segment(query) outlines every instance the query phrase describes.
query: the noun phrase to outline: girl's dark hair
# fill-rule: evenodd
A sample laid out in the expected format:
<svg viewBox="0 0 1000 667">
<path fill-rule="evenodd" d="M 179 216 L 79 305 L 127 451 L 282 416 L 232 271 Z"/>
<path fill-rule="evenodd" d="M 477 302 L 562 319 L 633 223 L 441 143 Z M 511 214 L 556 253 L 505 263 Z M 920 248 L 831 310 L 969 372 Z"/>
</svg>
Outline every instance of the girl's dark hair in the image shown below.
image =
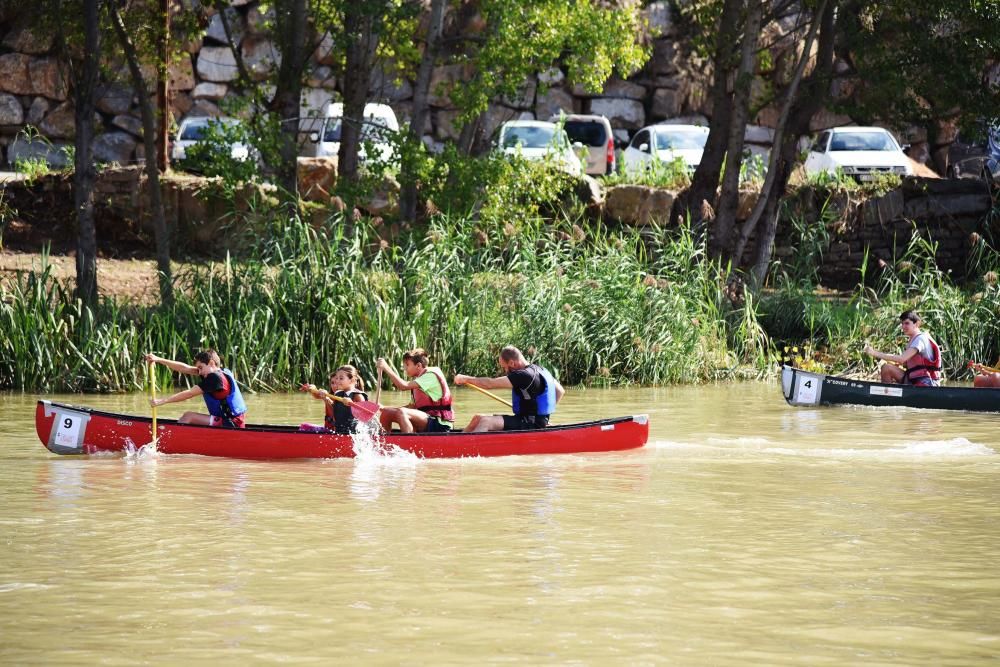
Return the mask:
<svg viewBox="0 0 1000 667">
<path fill-rule="evenodd" d="M 219 366 L 222 366 L 221 360 L 217 352 L 213 349 L 210 348 L 197 353 L 194 357 L 195 361 L 207 364 L 213 361 Z"/>
<path fill-rule="evenodd" d="M 899 320 L 901 321 L 908 320 L 915 324 L 920 324 L 921 320 L 920 318 L 914 310 L 906 310 L 900 315 Z"/>
<path fill-rule="evenodd" d="M 357 368 L 351 365 L 343 365 L 335 370 L 330 376 L 330 381 L 339 372 L 343 372 L 354 381 L 355 386 L 357 390 L 364 391 L 363 380 Z"/>
<path fill-rule="evenodd" d="M 421 348 L 416 348 L 406 352 L 403 356 L 404 361 L 409 360 L 416 364 L 420 364 L 427 368 L 429 361 L 426 351 Z"/>
</svg>

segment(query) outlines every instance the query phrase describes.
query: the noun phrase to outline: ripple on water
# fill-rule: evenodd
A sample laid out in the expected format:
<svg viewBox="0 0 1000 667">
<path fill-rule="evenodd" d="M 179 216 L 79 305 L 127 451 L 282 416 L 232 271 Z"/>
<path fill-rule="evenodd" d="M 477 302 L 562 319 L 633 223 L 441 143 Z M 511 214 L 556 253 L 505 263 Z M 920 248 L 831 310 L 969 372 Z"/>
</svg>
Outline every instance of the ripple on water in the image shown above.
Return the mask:
<svg viewBox="0 0 1000 667">
<path fill-rule="evenodd" d="M 765 449 L 767 453 L 783 455 L 846 459 L 880 460 L 949 459 L 972 457 L 989 457 L 996 456 L 997 452 L 989 446 L 972 442 L 965 438 L 960 437 L 944 440 L 922 441 L 908 441 L 900 443 L 890 443 L 878 448 L 806 448 L 802 449 L 775 447 Z"/>
</svg>

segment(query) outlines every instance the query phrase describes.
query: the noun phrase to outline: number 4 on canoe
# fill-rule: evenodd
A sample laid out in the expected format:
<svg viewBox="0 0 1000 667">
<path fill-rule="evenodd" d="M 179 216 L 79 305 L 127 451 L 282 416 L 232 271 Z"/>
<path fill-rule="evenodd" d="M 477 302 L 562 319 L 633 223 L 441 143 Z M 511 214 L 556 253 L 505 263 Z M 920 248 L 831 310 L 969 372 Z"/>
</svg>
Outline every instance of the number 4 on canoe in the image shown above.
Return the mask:
<svg viewBox="0 0 1000 667">
<path fill-rule="evenodd" d="M 370 401 L 354 401 L 331 394 L 325 390 L 319 389 L 314 384 L 309 384 L 304 387 L 313 395 L 320 398 L 339 402 L 349 406 L 355 419 L 362 422 L 367 422 L 374 418 L 381 408 L 380 404 Z"/>
</svg>

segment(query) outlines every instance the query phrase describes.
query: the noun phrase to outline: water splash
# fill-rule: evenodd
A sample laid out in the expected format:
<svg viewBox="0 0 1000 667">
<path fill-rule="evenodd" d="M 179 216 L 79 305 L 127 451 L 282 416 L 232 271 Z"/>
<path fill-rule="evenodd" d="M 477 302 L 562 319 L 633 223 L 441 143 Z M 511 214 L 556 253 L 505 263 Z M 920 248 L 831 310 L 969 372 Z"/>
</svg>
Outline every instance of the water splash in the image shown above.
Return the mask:
<svg viewBox="0 0 1000 667">
<path fill-rule="evenodd" d="M 397 488 L 412 490 L 416 478 L 417 464 L 420 459 L 414 454 L 384 441 L 384 437 L 377 423 L 362 424 L 358 432 L 352 436 L 354 455 L 354 464 L 350 478 L 350 494 L 360 500 L 371 501 L 378 499 L 386 489 Z"/>
<path fill-rule="evenodd" d="M 402 449 L 395 445 L 386 442 L 377 421 L 373 420 L 367 423 L 360 423 L 357 433 L 352 435 L 353 449 L 356 460 L 365 461 L 404 461 L 415 462 L 419 458 L 414 454 Z"/>
<path fill-rule="evenodd" d="M 154 460 L 159 457 L 159 452 L 154 441 L 138 446 L 130 439 L 126 438 L 125 448 L 124 449 L 126 462 L 133 463 L 144 461 Z"/>
</svg>

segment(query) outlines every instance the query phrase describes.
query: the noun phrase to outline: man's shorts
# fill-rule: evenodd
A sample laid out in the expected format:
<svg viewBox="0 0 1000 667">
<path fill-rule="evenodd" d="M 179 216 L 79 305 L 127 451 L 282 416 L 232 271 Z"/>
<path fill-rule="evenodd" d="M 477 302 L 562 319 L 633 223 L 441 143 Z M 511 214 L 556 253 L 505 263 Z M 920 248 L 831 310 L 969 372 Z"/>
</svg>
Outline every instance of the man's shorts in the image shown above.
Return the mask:
<svg viewBox="0 0 1000 667">
<path fill-rule="evenodd" d="M 431 432 L 446 433 L 452 431 L 452 426 L 442 423 L 437 419 L 433 417 L 429 417 L 427 420 L 427 425 L 424 432 L 431 433 Z"/>
<path fill-rule="evenodd" d="M 245 413 L 235 417 L 230 421 L 224 418 L 215 416 L 211 416 L 211 420 L 210 425 L 214 427 L 245 428 Z"/>
<path fill-rule="evenodd" d="M 550 415 L 544 415 L 524 416 L 516 415 L 503 415 L 503 430 L 505 431 L 542 429 L 548 426 Z"/>
</svg>

